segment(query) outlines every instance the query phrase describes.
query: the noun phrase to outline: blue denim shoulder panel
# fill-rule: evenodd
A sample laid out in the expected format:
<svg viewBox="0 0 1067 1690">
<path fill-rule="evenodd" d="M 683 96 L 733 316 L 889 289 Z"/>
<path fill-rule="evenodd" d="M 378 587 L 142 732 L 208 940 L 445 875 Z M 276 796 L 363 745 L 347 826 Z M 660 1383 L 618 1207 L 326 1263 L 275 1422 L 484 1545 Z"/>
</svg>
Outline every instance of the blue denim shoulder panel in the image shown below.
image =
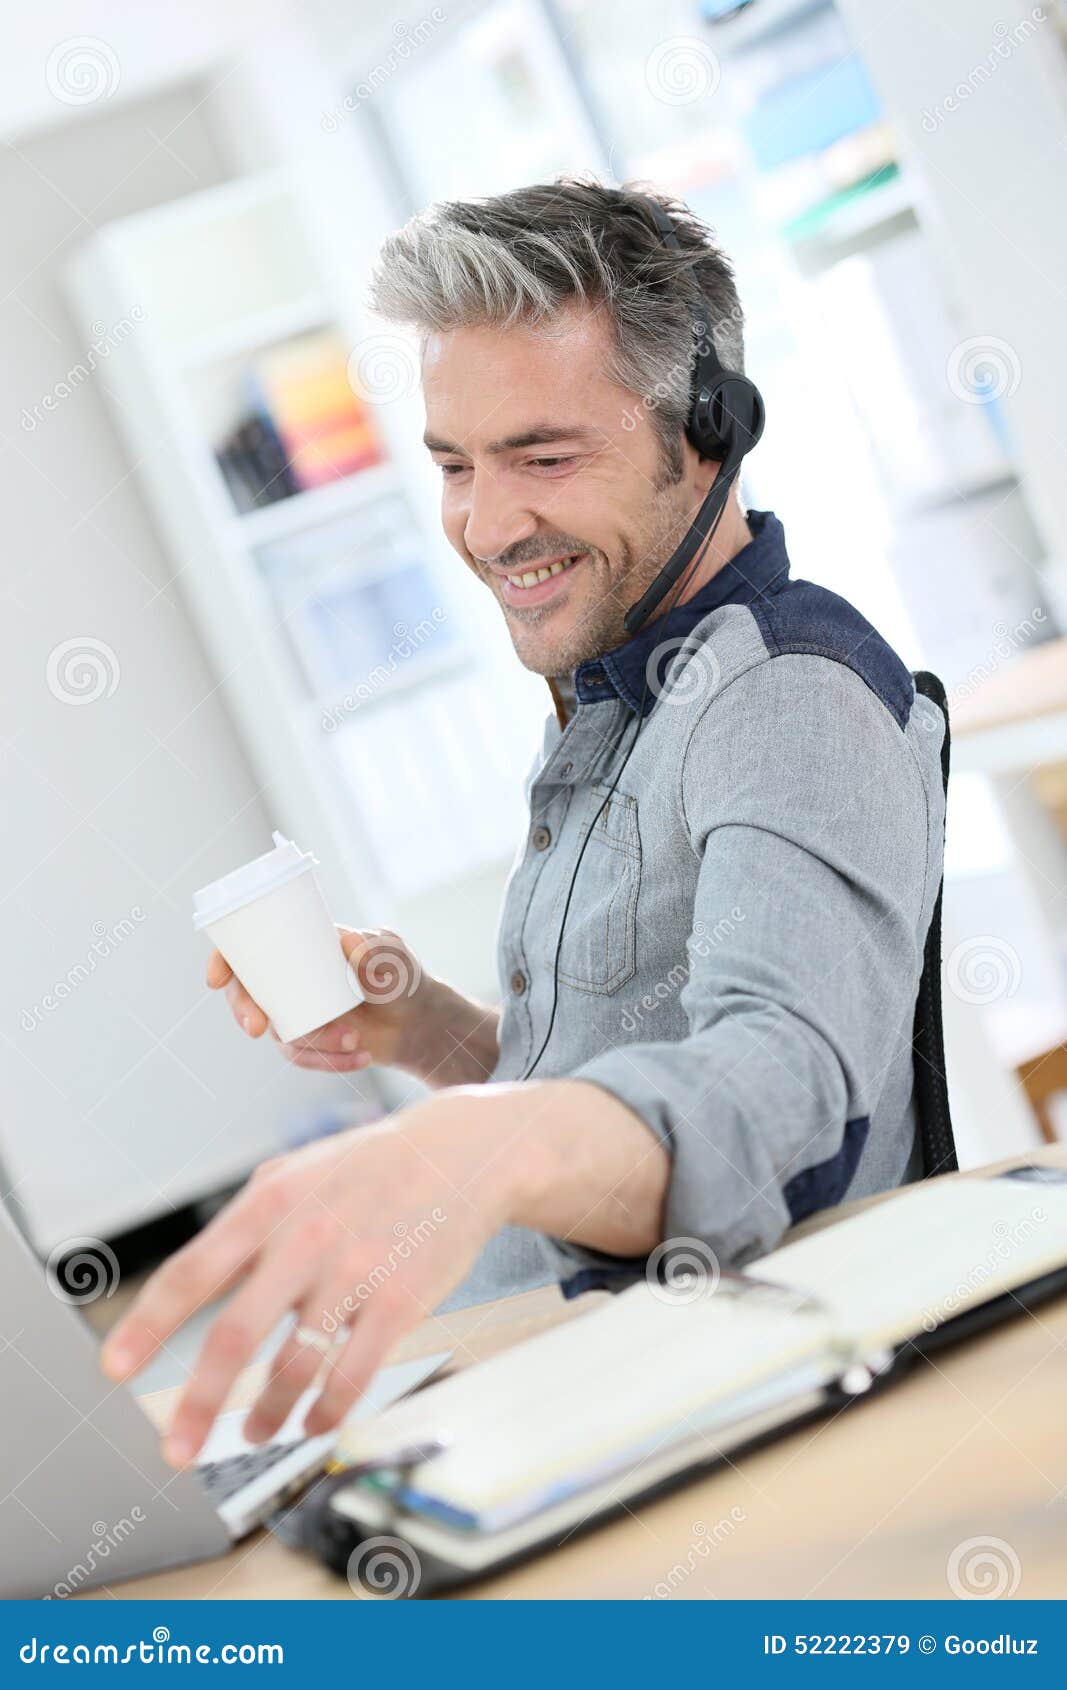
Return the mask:
<svg viewBox="0 0 1067 1690">
<path fill-rule="evenodd" d="M 782 1187 L 791 1220 L 795 1224 L 811 1214 L 839 1203 L 844 1199 L 857 1167 L 868 1136 L 870 1124 L 868 1116 L 847 1121 L 840 1149 L 832 1157 L 798 1173 Z"/>
<path fill-rule="evenodd" d="M 822 656 L 854 671 L 887 708 L 903 731 L 907 725 L 914 700 L 914 683 L 907 667 L 870 623 L 847 600 L 809 581 L 789 581 L 772 597 L 756 600 L 749 606 L 771 656 L 799 654 Z"/>
</svg>

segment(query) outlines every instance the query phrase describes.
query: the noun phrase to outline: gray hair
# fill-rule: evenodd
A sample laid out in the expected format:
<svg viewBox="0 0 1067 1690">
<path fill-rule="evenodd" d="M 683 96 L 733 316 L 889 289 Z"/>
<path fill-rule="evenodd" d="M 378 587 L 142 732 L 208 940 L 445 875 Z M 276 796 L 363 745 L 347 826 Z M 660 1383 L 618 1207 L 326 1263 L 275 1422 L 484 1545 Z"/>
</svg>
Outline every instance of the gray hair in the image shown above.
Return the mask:
<svg viewBox="0 0 1067 1690">
<path fill-rule="evenodd" d="M 421 334 L 483 324 L 503 326 L 549 320 L 574 301 L 604 308 L 614 329 L 614 352 L 608 372 L 623 387 L 639 396 L 659 433 L 671 472 L 681 473 L 681 438 L 689 408 L 691 372 L 695 353 L 694 306 L 703 304 L 719 359 L 728 370 L 744 372 L 743 317 L 731 265 L 709 231 L 682 203 L 634 187 L 606 188 L 594 182 L 565 178 L 485 199 L 435 204 L 385 241 L 372 281 L 371 307 L 387 320 L 414 326 Z M 671 217 L 680 246 L 667 246 L 646 201 L 652 196 Z"/>
</svg>

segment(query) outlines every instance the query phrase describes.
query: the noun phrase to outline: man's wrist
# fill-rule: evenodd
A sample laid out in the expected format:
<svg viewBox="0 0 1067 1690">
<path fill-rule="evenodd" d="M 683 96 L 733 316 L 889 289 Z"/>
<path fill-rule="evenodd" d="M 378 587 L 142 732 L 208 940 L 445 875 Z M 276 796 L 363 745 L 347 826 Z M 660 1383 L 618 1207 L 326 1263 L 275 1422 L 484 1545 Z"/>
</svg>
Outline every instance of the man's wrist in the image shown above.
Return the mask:
<svg viewBox="0 0 1067 1690">
<path fill-rule="evenodd" d="M 488 1080 L 497 1062 L 499 1012 L 465 997 L 448 984 L 434 977 L 424 977 L 418 994 L 412 1005 L 408 1031 L 401 1042 L 397 1064 L 434 1090 L 460 1085 L 476 1085 Z"/>
</svg>

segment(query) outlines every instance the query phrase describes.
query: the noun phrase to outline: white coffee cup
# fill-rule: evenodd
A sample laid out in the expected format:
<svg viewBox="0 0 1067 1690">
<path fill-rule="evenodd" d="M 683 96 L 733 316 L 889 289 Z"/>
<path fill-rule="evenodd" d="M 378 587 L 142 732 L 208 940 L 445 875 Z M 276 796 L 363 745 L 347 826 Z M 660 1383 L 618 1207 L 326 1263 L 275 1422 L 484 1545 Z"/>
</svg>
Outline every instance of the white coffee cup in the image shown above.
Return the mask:
<svg viewBox="0 0 1067 1690">
<path fill-rule="evenodd" d="M 316 859 L 274 831 L 274 849 L 194 893 L 194 928 L 207 934 L 256 1003 L 264 1010 L 281 1041 L 287 1043 L 302 1037 L 355 1007 L 362 999 L 315 876 Z"/>
</svg>

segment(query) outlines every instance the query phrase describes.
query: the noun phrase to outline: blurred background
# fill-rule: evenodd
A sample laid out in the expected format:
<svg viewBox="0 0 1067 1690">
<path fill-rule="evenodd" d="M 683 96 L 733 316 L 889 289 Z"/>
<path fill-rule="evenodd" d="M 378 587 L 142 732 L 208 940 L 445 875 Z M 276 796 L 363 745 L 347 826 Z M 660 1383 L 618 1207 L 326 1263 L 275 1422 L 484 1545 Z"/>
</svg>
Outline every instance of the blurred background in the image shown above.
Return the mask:
<svg viewBox="0 0 1067 1690">
<path fill-rule="evenodd" d="M 734 256 L 747 317 L 748 369 L 767 397 L 768 431 L 744 478 L 746 501 L 783 517 L 795 570 L 852 598 L 914 666 L 935 668 L 946 682 L 956 722 L 946 895 L 945 969 L 949 1062 L 962 1161 L 978 1163 L 1067 1131 L 1067 419 L 1067 49 L 1063 9 L 985 0 L 443 0 L 443 5 L 192 0 L 177 9 L 125 0 L 45 1 L 10 18 L 0 72 L 4 238 L 0 259 L 3 761 L 2 1153 L 5 1191 L 43 1255 L 95 1237 L 133 1263 L 182 1236 L 261 1158 L 395 1105 L 409 1088 L 390 1072 L 341 1078 L 290 1071 L 268 1045 L 245 1045 L 201 983 L 207 946 L 190 925 L 192 891 L 269 847 L 275 826 L 316 852 L 336 918 L 398 928 L 432 970 L 494 998 L 494 931 L 503 882 L 524 825 L 520 785 L 547 705 L 542 684 L 518 668 L 495 610 L 439 537 L 412 345 L 365 315 L 366 279 L 381 238 L 432 199 L 489 193 L 570 171 L 645 181 L 687 199 Z"/>
</svg>

